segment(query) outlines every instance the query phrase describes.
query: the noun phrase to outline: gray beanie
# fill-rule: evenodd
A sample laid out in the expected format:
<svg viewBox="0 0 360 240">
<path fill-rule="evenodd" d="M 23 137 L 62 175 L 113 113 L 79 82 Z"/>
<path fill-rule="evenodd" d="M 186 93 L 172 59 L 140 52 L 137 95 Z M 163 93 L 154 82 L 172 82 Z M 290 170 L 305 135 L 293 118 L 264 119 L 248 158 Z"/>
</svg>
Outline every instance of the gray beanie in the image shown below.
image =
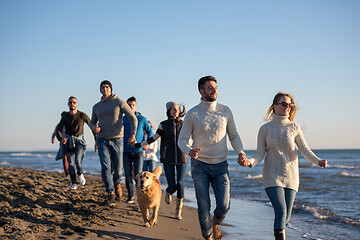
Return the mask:
<svg viewBox="0 0 360 240">
<path fill-rule="evenodd" d="M 171 102 L 167 102 L 166 105 L 166 110 L 169 111 L 170 110 L 172 106 L 177 105 L 177 103 L 170 101 Z"/>
</svg>

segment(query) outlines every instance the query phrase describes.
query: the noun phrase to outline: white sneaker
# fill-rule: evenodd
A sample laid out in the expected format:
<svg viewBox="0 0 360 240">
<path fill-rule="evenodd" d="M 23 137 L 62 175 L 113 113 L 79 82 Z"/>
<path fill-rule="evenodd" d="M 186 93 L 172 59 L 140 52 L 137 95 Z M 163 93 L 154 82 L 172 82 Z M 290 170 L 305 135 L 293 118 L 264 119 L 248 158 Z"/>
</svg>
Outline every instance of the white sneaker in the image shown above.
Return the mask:
<svg viewBox="0 0 360 240">
<path fill-rule="evenodd" d="M 79 174 L 79 179 L 80 185 L 84 186 L 86 183 L 86 181 L 83 174 L 81 174 L 80 176 Z"/>
<path fill-rule="evenodd" d="M 77 188 L 77 184 L 73 184 L 71 188 L 72 190 L 76 190 Z"/>
</svg>

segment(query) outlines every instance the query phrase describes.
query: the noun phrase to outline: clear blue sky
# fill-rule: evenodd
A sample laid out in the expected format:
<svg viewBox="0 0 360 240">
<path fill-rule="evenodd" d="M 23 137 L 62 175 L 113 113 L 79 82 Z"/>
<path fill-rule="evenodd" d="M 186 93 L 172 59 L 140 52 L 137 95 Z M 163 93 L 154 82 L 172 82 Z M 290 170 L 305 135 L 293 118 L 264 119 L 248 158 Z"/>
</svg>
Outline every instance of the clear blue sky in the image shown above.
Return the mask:
<svg viewBox="0 0 360 240">
<path fill-rule="evenodd" d="M 218 79 L 219 95 L 218 102 L 227 105 L 232 109 L 240 136 L 246 149 L 255 149 L 258 129 L 274 95 L 280 90 L 294 94 L 295 100 L 300 107 L 296 120 L 303 128 L 308 145 L 313 149 L 360 148 L 360 13 L 360 1 L 332 0 L 316 1 L 251 1 L 191 1 L 119 1 L 63 0 L 59 1 L 37 0 L 0 0 L 0 7 L 0 106 L 1 110 L 0 127 L 0 150 L 22 151 L 41 150 L 56 150 L 58 145 L 50 143 L 50 136 L 60 118 L 60 113 L 67 109 L 67 100 L 70 95 L 78 97 L 78 109 L 87 113 L 91 117 L 92 106 L 100 100 L 99 83 L 106 78 L 113 83 L 114 93 L 124 100 L 133 95 L 138 98 L 138 110 L 157 126 L 165 117 L 165 103 L 170 100 L 184 104 L 188 110 L 198 103 L 200 98 L 197 88 L 197 80 L 204 75 L 213 75 Z M 91 149 L 94 144 L 89 130 L 86 126 L 85 134 Z"/>
</svg>

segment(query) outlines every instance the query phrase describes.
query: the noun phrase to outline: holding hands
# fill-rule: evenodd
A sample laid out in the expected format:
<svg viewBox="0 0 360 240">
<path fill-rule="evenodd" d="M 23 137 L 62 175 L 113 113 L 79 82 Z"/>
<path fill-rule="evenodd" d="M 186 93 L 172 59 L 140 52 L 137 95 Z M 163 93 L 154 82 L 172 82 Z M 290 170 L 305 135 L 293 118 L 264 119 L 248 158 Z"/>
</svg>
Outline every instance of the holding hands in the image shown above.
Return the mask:
<svg viewBox="0 0 360 240">
<path fill-rule="evenodd" d="M 64 138 L 61 140 L 61 144 L 66 144 L 68 140 L 68 138 Z"/>
<path fill-rule="evenodd" d="M 240 153 L 237 160 L 238 164 L 245 167 L 250 166 L 251 164 L 249 160 L 246 156 L 246 154 L 242 153 Z"/>
<path fill-rule="evenodd" d="M 325 168 L 327 167 L 327 162 L 328 164 L 327 160 L 323 159 L 325 160 L 320 160 L 319 162 L 319 166 Z"/>
</svg>

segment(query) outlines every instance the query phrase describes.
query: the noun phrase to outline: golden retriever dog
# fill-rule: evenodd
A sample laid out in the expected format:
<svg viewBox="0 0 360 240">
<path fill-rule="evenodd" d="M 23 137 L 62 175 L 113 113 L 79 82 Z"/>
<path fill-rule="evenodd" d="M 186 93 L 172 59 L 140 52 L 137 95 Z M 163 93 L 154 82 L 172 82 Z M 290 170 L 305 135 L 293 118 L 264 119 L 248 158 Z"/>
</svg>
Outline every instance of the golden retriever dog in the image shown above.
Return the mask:
<svg viewBox="0 0 360 240">
<path fill-rule="evenodd" d="M 144 171 L 136 176 L 136 181 L 137 199 L 143 218 L 144 222 L 144 226 L 148 228 L 157 223 L 158 212 L 160 205 L 162 191 L 161 190 L 161 184 L 159 178 L 162 172 L 162 167 L 158 166 L 153 173 L 146 171 Z M 153 209 L 153 215 L 149 220 L 149 213 L 150 209 Z"/>
</svg>

